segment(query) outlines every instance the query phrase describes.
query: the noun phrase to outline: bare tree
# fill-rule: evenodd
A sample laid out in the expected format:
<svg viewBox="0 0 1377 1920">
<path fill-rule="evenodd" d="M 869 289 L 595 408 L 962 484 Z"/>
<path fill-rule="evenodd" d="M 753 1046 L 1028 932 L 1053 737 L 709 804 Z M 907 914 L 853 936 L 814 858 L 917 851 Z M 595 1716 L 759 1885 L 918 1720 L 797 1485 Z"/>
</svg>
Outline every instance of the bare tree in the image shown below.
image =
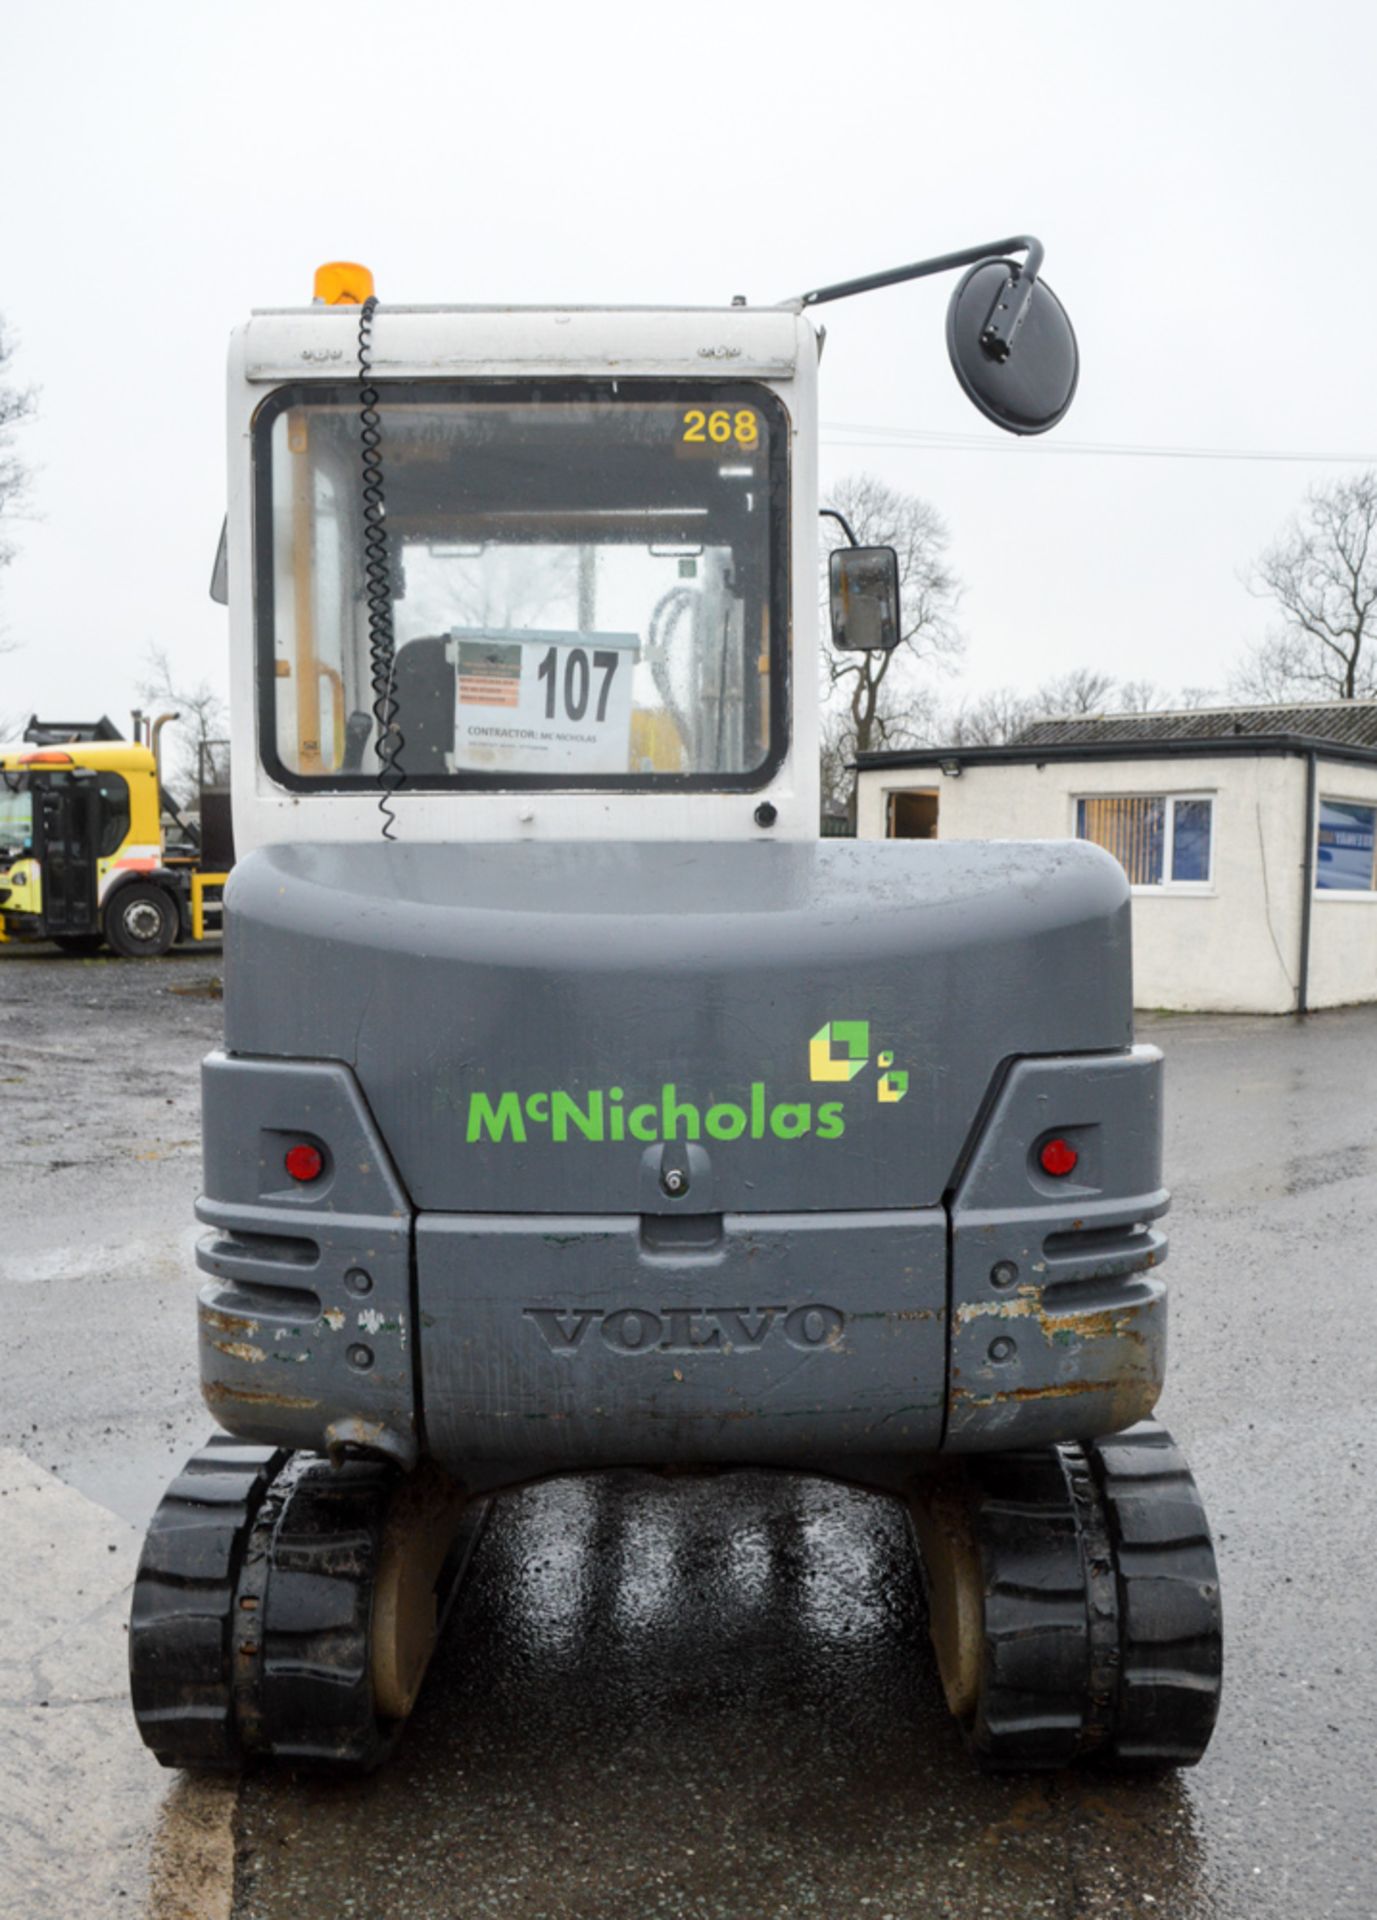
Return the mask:
<svg viewBox="0 0 1377 1920">
<path fill-rule="evenodd" d="M 427 549 L 410 555 L 407 566 L 407 631 L 422 634 L 440 632 L 455 624 L 500 631 L 573 619 L 579 586 L 578 554 L 566 547 L 492 548 L 478 556 L 450 556 Z"/>
<path fill-rule="evenodd" d="M 1016 739 L 1032 721 L 1045 716 L 1035 695 L 1022 693 L 1015 689 L 1005 687 L 995 689 L 962 703 L 946 717 L 940 731 L 941 743 L 956 746 L 978 746 L 1001 745 Z"/>
<path fill-rule="evenodd" d="M 956 746 L 1000 745 L 1016 741 L 1029 726 L 1042 720 L 1103 714 L 1141 714 L 1199 705 L 1209 696 L 1199 688 L 1177 698 L 1148 679 L 1118 681 L 1106 671 L 1082 667 L 1050 680 L 1028 694 L 1012 688 L 998 688 L 963 703 L 938 722 L 937 737 L 941 743 Z"/>
<path fill-rule="evenodd" d="M 856 751 L 849 707 L 824 707 L 821 716 L 820 764 L 821 768 L 821 801 L 823 814 L 841 815 L 849 813 L 853 798 L 855 776 L 853 766 Z M 932 744 L 945 737 L 942 731 L 941 706 L 934 690 L 920 687 L 913 694 L 907 710 L 903 739 L 891 738 L 886 744 L 894 746 Z"/>
<path fill-rule="evenodd" d="M 1367 644 L 1377 629 L 1377 471 L 1370 470 L 1310 490 L 1302 511 L 1254 563 L 1246 579 L 1250 591 L 1277 603 L 1283 624 L 1248 650 L 1230 682 L 1236 696 L 1267 702 L 1306 697 L 1348 699 L 1377 695 L 1377 668 Z"/>
<path fill-rule="evenodd" d="M 8 376 L 16 350 L 16 343 L 0 315 L 0 571 L 13 560 L 16 549 L 4 523 L 22 516 L 30 500 L 31 471 L 15 450 L 16 430 L 36 413 L 37 396 L 34 388 L 17 386 Z M 0 633 L 0 653 L 13 651 L 18 643 Z"/>
<path fill-rule="evenodd" d="M 1042 709 L 1042 715 L 1083 715 L 1109 711 L 1117 704 L 1116 683 L 1112 675 L 1102 670 L 1080 667 L 1043 684 L 1032 698 Z"/>
<path fill-rule="evenodd" d="M 1102 670 L 1080 667 L 1055 678 L 1029 693 L 1006 687 L 995 689 L 961 704 L 945 718 L 941 731 L 942 740 L 956 746 L 997 745 L 1015 741 L 1028 726 L 1041 719 L 1102 713 L 1119 707 L 1118 687 L 1112 675 Z"/>
<path fill-rule="evenodd" d="M 924 500 L 890 487 L 873 475 L 862 473 L 841 479 L 827 499 L 826 507 L 843 515 L 862 546 L 893 546 L 898 558 L 901 604 L 900 641 L 891 652 L 842 653 L 825 642 L 822 650 L 823 780 L 833 805 L 848 805 L 852 778 L 846 769 L 858 752 L 918 744 L 931 736 L 936 710 L 933 692 L 924 672 L 950 668 L 965 646 L 954 620 L 961 585 L 945 560 L 950 535 L 939 514 Z M 824 521 L 824 566 L 832 548 L 845 542 L 835 522 Z"/>
<path fill-rule="evenodd" d="M 821 811 L 824 816 L 841 816 L 849 813 L 852 800 L 854 776 L 851 771 L 852 754 L 848 747 L 848 715 L 824 708 L 820 717 L 820 757 Z"/>
<path fill-rule="evenodd" d="M 164 781 L 184 801 L 197 791 L 201 745 L 227 736 L 228 712 L 223 698 L 204 678 L 194 686 L 179 683 L 165 649 L 150 643 L 146 653 L 147 672 L 139 687 L 140 698 L 152 709 L 177 712 L 181 723 L 171 734 L 174 744 L 171 765 L 164 763 Z"/>
<path fill-rule="evenodd" d="M 1129 714 L 1145 714 L 1171 710 L 1176 704 L 1175 696 L 1150 679 L 1123 680 L 1115 685 L 1113 711 Z"/>
</svg>

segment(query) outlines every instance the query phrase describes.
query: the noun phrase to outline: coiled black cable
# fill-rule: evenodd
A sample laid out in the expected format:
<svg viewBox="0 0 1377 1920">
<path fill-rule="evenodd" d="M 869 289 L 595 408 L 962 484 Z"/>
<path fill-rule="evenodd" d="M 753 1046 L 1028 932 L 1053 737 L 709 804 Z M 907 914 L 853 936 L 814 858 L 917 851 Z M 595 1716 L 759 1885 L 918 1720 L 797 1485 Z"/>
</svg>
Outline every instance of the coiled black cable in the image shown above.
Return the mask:
<svg viewBox="0 0 1377 1920">
<path fill-rule="evenodd" d="M 363 475 L 362 497 L 364 570 L 374 716 L 380 787 L 379 809 L 383 817 L 382 838 L 394 842 L 395 811 L 390 802 L 407 778 L 398 760 L 406 742 L 398 724 L 399 708 L 395 693 L 396 650 L 381 444 L 382 436 L 378 392 L 371 379 L 371 329 L 377 298 L 371 295 L 361 306 L 358 337 L 358 363 Z"/>
</svg>

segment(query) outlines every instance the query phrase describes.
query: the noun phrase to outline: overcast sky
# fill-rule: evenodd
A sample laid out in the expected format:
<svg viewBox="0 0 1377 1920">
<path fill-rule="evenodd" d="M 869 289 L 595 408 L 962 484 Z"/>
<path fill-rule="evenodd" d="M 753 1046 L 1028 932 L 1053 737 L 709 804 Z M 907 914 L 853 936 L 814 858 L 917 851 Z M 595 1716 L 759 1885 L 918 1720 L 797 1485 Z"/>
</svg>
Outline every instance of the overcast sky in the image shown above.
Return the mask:
<svg viewBox="0 0 1377 1920">
<path fill-rule="evenodd" d="M 1088 444 L 1377 457 L 1370 336 L 1377 323 L 1377 261 L 1371 241 L 1377 12 L 1361 5 L 1018 3 L 787 5 L 750 0 L 581 4 L 164 0 L 0 0 L 5 95 L 0 121 L 0 310 L 23 345 L 18 372 L 41 387 L 41 417 L 24 433 L 40 518 L 17 529 L 21 553 L 0 576 L 0 628 L 20 649 L 0 659 L 0 715 L 128 716 L 149 644 L 165 646 L 184 678 L 225 681 L 225 619 L 205 590 L 223 508 L 224 349 L 229 329 L 253 307 L 309 301 L 314 265 L 341 256 L 370 264 L 384 302 L 767 302 L 816 284 L 1024 230 L 1045 241 L 1045 276 L 1071 312 L 1082 349 L 1081 389 L 1063 425 L 1045 440 L 968 449 L 906 442 L 860 448 L 855 428 L 993 439 L 950 375 L 942 328 L 950 280 L 900 288 L 830 308 L 823 373 L 824 477 L 864 466 L 932 501 L 949 522 L 969 646 L 958 691 L 1034 682 L 1083 663 L 1170 686 L 1222 687 L 1241 645 L 1268 623 L 1238 576 L 1314 483 L 1354 469 L 1310 460 L 1191 460 L 1075 452 Z"/>
</svg>

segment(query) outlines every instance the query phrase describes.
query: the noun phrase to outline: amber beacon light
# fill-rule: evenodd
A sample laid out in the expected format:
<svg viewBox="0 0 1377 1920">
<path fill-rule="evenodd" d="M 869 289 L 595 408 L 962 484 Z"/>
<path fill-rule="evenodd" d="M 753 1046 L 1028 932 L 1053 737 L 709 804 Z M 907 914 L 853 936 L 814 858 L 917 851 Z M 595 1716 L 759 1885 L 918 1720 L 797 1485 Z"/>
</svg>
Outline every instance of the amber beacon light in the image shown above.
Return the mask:
<svg viewBox="0 0 1377 1920">
<path fill-rule="evenodd" d="M 351 262 L 329 262 L 317 268 L 314 279 L 314 298 L 317 303 L 331 305 L 361 305 L 373 295 L 375 290 L 372 272 L 367 267 Z"/>
</svg>

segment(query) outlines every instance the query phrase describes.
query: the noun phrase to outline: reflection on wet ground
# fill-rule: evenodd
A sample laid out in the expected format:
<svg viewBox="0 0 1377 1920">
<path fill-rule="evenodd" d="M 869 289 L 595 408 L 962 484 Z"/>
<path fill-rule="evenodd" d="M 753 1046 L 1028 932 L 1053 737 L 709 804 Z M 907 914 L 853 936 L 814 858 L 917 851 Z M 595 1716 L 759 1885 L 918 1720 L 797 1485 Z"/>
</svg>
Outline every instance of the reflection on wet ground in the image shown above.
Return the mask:
<svg viewBox="0 0 1377 1920">
<path fill-rule="evenodd" d="M 407 1740 L 384 1775 L 342 1787 L 259 1776 L 244 1792 L 238 1911 L 244 1920 L 366 1915 L 576 1917 L 840 1915 L 1170 1915 L 1201 1912 L 1190 1796 L 1176 1779 L 1124 1782 L 1097 1775 L 989 1780 L 974 1774 L 945 1708 L 926 1643 L 921 1594 L 905 1515 L 896 1504 L 824 1482 L 750 1472 L 693 1480 L 621 1473 L 546 1483 L 500 1500 Z"/>
</svg>

